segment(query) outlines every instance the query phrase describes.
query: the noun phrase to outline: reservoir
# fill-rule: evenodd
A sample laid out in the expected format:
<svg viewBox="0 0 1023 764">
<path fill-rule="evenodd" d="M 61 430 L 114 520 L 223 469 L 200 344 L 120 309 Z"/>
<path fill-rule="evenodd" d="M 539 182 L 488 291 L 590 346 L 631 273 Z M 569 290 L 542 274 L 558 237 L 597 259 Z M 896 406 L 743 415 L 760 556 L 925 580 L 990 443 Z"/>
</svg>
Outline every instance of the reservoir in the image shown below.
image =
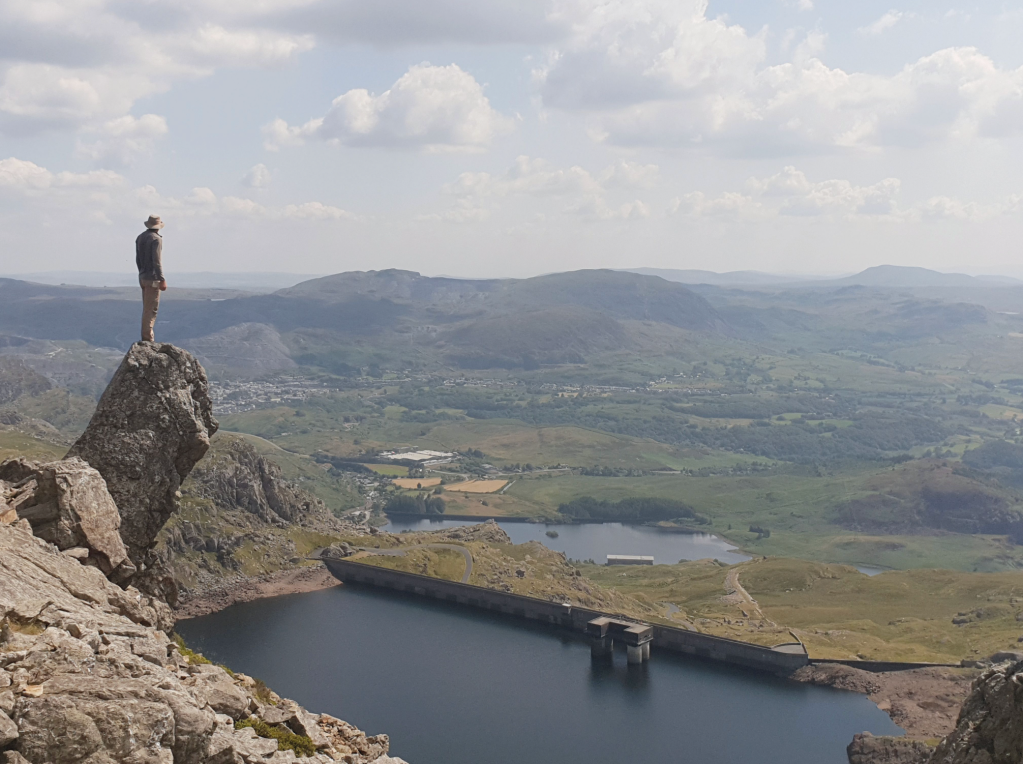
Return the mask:
<svg viewBox="0 0 1023 764">
<path fill-rule="evenodd" d="M 608 554 L 653 556 L 655 564 L 677 564 L 681 559 L 690 560 L 716 558 L 725 563 L 732 564 L 749 560 L 750 556 L 739 553 L 731 543 L 711 534 L 670 532 L 647 526 L 616 523 L 550 524 L 498 521 L 498 525 L 511 537 L 514 545 L 537 540 L 550 549 L 564 553 L 569 559 L 584 560 L 591 559 L 603 565 Z M 397 532 L 406 530 L 429 531 L 474 524 L 482 521 L 394 518 L 386 530 Z M 558 533 L 553 538 L 546 535 L 549 530 Z"/>
<path fill-rule="evenodd" d="M 649 664 L 627 667 L 624 654 L 615 654 L 612 664 L 591 663 L 588 644 L 565 632 L 512 618 L 409 596 L 350 586 L 239 604 L 216 614 L 179 622 L 177 630 L 189 644 L 212 660 L 261 679 L 282 695 L 293 698 L 311 710 L 341 717 L 371 734 L 386 732 L 391 736 L 391 753 L 415 764 L 610 764 L 614 762 L 683 762 L 697 764 L 847 764 L 845 749 L 854 733 L 901 734 L 890 718 L 862 695 L 790 682 L 770 675 L 655 651 Z"/>
</svg>

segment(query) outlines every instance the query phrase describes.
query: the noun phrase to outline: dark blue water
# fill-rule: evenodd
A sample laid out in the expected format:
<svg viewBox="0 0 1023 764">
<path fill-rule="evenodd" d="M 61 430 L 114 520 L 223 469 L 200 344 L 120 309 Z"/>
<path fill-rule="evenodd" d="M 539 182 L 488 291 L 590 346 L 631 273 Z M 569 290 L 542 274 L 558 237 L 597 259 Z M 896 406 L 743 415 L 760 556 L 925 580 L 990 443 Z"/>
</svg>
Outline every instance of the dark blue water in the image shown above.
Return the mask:
<svg viewBox="0 0 1023 764">
<path fill-rule="evenodd" d="M 665 532 L 652 527 L 617 523 L 569 524 L 544 524 L 497 521 L 516 545 L 532 540 L 539 541 L 550 549 L 565 553 L 567 557 L 579 560 L 591 559 L 598 563 L 604 563 L 608 554 L 639 555 L 654 556 L 656 564 L 676 564 L 682 559 L 689 560 L 716 558 L 725 563 L 732 564 L 749 560 L 749 556 L 737 552 L 732 544 L 714 535 Z M 399 518 L 392 521 L 387 530 L 398 532 L 404 530 L 428 531 L 473 524 L 478 521 L 453 520 L 409 519 Z M 547 537 L 546 531 L 558 532 L 557 538 Z"/>
<path fill-rule="evenodd" d="M 889 718 L 862 695 L 794 683 L 767 675 L 654 651 L 649 665 L 628 667 L 623 653 L 610 666 L 592 665 L 587 644 L 564 633 L 501 616 L 370 589 L 341 586 L 328 590 L 237 605 L 219 613 L 179 623 L 177 628 L 189 644 L 213 660 L 262 679 L 278 692 L 316 711 L 339 716 L 372 734 L 386 732 L 391 736 L 393 754 L 416 764 L 594 764 L 686 762 L 696 764 L 846 764 L 845 748 L 855 733 L 902 734 Z"/>
</svg>

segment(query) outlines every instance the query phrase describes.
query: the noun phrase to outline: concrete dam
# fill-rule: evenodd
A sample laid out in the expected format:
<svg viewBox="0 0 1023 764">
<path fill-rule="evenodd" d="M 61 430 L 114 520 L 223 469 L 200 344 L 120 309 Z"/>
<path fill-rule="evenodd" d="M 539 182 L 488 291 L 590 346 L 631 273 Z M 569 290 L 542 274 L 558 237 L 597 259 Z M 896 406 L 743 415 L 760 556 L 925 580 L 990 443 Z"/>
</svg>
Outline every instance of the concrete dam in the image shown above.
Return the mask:
<svg viewBox="0 0 1023 764">
<path fill-rule="evenodd" d="M 710 660 L 786 675 L 810 663 L 806 652 L 799 642 L 771 648 L 664 625 L 643 623 L 566 603 L 559 603 L 411 573 L 382 568 L 346 559 L 321 558 L 331 574 L 344 583 L 370 586 L 416 595 L 560 627 L 589 636 L 593 658 L 610 656 L 615 640 L 626 644 L 630 663 L 640 663 L 649 659 L 651 647 Z"/>
</svg>

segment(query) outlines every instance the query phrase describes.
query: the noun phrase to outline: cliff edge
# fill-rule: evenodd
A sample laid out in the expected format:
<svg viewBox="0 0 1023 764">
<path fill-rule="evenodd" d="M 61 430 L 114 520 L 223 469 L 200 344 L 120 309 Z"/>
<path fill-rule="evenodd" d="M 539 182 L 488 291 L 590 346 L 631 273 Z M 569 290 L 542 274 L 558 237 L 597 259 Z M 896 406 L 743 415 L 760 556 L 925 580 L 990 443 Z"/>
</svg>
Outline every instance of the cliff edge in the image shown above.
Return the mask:
<svg viewBox="0 0 1023 764">
<path fill-rule="evenodd" d="M 152 551 L 157 534 L 177 508 L 181 482 L 206 452 L 217 424 L 212 414 L 205 371 L 187 352 L 166 344 L 138 343 L 131 348 L 103 396 L 88 428 L 64 460 L 42 464 L 15 458 L 0 464 L 0 764 L 288 764 L 300 756 L 314 764 L 405 764 L 389 756 L 387 735 L 370 736 L 336 718 L 310 713 L 250 678 L 213 665 L 170 636 L 174 620 L 164 588 L 152 586 L 159 561 Z M 265 503 L 276 512 L 281 496 L 264 494 Z"/>
<path fill-rule="evenodd" d="M 399 764 L 401 760 L 389 757 L 387 736 L 370 737 L 333 716 L 309 714 L 295 702 L 280 698 L 248 677 L 208 664 L 176 643 L 166 634 L 173 621 L 168 606 L 130 587 L 125 591 L 108 581 L 99 569 L 85 564 L 32 534 L 25 522 L 0 526 L 0 747 L 3 764 L 224 764 L 287 764 L 296 760 L 295 747 L 313 764 Z"/>
<path fill-rule="evenodd" d="M 992 667 L 975 680 L 970 694 L 962 706 L 955 730 L 940 743 L 930 759 L 930 764 L 1018 764 L 1023 761 L 1023 661 L 1012 660 Z"/>
</svg>

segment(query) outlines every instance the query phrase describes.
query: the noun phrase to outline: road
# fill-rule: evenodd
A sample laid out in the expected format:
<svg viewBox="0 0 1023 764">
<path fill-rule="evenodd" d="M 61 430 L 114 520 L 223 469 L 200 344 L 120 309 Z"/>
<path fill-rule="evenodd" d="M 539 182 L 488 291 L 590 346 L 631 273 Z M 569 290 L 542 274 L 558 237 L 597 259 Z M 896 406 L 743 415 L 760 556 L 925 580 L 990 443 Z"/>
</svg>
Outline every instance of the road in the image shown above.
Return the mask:
<svg viewBox="0 0 1023 764">
<path fill-rule="evenodd" d="M 725 584 L 726 590 L 731 589 L 741 597 L 745 601 L 752 611 L 755 611 L 763 622 L 773 627 L 778 625 L 765 616 L 759 605 L 741 584 L 739 577 L 740 570 L 733 568 L 726 574 Z"/>
</svg>

